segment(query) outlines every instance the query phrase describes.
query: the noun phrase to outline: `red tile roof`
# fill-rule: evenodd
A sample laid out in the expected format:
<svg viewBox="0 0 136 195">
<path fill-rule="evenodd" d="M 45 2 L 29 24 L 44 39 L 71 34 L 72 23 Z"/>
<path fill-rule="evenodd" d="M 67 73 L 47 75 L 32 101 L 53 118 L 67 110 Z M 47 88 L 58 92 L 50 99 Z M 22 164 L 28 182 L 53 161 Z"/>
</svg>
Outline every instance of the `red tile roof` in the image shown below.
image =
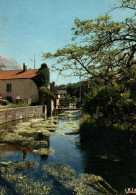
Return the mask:
<svg viewBox="0 0 136 195">
<path fill-rule="evenodd" d="M 39 70 L 40 69 L 28 69 L 27 71 L 23 72 L 23 70 L 8 70 L 0 71 L 0 80 L 13 79 L 20 79 L 33 78 L 35 75 L 36 77 L 36 75 Z"/>
</svg>

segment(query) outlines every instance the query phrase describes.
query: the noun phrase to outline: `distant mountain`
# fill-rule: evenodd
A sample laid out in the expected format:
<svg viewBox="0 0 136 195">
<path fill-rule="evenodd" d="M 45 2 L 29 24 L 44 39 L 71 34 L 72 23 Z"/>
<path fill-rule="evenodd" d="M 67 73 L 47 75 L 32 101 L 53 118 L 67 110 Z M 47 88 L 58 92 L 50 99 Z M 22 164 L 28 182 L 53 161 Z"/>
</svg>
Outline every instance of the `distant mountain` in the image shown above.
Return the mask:
<svg viewBox="0 0 136 195">
<path fill-rule="evenodd" d="M 0 70 L 16 70 L 21 69 L 21 66 L 13 59 L 8 57 L 2 56 L 0 56 Z"/>
</svg>

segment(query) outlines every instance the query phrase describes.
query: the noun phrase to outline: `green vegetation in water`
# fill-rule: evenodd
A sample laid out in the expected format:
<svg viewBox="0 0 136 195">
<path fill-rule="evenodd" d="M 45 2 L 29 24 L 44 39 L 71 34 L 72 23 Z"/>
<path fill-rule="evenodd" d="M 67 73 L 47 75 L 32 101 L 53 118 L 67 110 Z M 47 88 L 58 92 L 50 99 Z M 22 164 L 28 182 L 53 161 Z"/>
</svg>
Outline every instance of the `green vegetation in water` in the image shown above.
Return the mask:
<svg viewBox="0 0 136 195">
<path fill-rule="evenodd" d="M 68 130 L 66 129 L 70 127 L 70 131 L 64 131 L 59 134 L 63 136 L 64 135 L 74 135 L 79 134 L 79 126 L 78 125 L 79 121 L 77 120 L 71 120 L 73 121 L 69 121 L 65 122 L 65 124 L 58 128 L 61 130 Z"/>
<path fill-rule="evenodd" d="M 75 115 L 63 113 L 58 115 L 60 116 L 64 116 L 64 117 L 69 119 L 70 118 L 77 118 L 77 116 Z"/>
<path fill-rule="evenodd" d="M 47 180 L 44 181 L 41 179 L 42 180 L 38 179 L 38 180 L 28 175 L 25 175 L 21 172 L 23 171 L 32 168 L 30 169 L 35 168 L 39 166 L 39 164 L 34 161 L 23 161 L 19 162 L 1 162 L 0 165 L 0 173 L 1 171 L 0 178 L 1 182 L 0 183 L 0 193 L 1 195 L 12 194 L 29 194 L 33 195 L 45 194 L 50 194 L 51 184 L 52 183 Z M 46 175 L 45 178 L 43 179 L 46 179 Z"/>
<path fill-rule="evenodd" d="M 5 143 L 13 145 L 16 145 L 20 147 L 23 146 L 28 147 L 33 152 L 37 154 L 44 155 L 46 155 L 54 151 L 52 150 L 54 149 L 49 148 L 48 144 L 49 140 L 49 136 L 55 133 L 54 130 L 58 125 L 56 121 L 57 120 L 48 120 L 46 121 L 42 119 L 32 119 L 28 122 L 20 123 L 13 127 L 7 130 L 1 132 L 0 139 L 0 143 Z"/>
<path fill-rule="evenodd" d="M 40 179 L 32 176 L 31 174 L 27 175 L 28 174 L 24 174 L 21 172 L 30 169 L 36 168 L 40 165 L 34 161 L 27 161 L 13 162 L 9 161 L 7 162 L 1 162 L 0 165 L 0 175 L 1 179 L 0 186 L 0 193 L 1 195 L 5 195 L 9 193 L 12 194 L 17 194 L 15 193 L 24 194 L 36 195 L 47 194 L 60 194 L 64 193 L 82 195 L 95 194 L 99 193 L 100 194 L 115 194 L 116 192 L 106 181 L 99 176 L 97 176 L 90 174 L 79 174 L 69 166 L 61 164 L 61 163 L 56 164 L 52 163 L 44 164 L 42 167 L 42 173 Z"/>
<path fill-rule="evenodd" d="M 101 194 L 111 192 L 115 192 L 109 184 L 104 180 L 101 177 L 90 174 L 79 174 L 73 169 L 70 166 L 61 164 L 62 163 L 55 164 L 53 163 L 43 164 L 43 170 L 45 170 L 50 174 L 54 176 L 56 180 L 57 180 L 67 189 L 72 190 L 70 191 L 74 194 L 82 195 L 95 194 L 99 191 Z"/>
<path fill-rule="evenodd" d="M 33 153 L 41 155 L 47 155 L 54 152 L 55 151 L 51 148 L 47 149 L 49 148 L 39 148 L 41 149 L 37 149 L 33 150 Z"/>
<path fill-rule="evenodd" d="M 75 135 L 79 134 L 79 128 L 76 127 L 75 129 L 75 125 L 74 128 L 69 132 L 62 132 L 59 134 L 63 136 L 64 135 Z"/>
</svg>

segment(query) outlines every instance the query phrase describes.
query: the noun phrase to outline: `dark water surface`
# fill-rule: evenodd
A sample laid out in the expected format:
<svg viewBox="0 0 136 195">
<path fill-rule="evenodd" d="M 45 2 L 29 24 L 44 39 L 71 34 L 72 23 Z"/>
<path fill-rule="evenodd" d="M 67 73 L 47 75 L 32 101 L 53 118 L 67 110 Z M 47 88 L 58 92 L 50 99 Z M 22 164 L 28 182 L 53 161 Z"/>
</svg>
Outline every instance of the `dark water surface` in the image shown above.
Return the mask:
<svg viewBox="0 0 136 195">
<path fill-rule="evenodd" d="M 49 143 L 49 147 L 53 148 L 54 152 L 49 155 L 40 156 L 40 155 L 32 153 L 31 151 L 11 145 L 5 146 L 5 148 L 0 149 L 0 162 L 7 162 L 11 161 L 18 162 L 22 161 L 33 160 L 39 164 L 36 168 L 23 170 L 22 174 L 28 177 L 34 177 L 37 179 L 41 179 L 43 176 L 43 172 L 42 165 L 53 163 L 57 165 L 68 165 L 79 174 L 84 173 L 89 173 L 93 174 L 97 176 L 101 176 L 107 182 L 117 191 L 117 194 L 124 194 L 125 188 L 136 188 L 136 152 L 133 150 L 125 152 L 129 154 L 128 158 L 121 160 L 118 158 L 114 158 L 114 160 L 110 160 L 103 156 L 101 158 L 93 155 L 93 149 L 87 148 L 89 149 L 81 149 L 80 144 L 80 137 L 78 134 L 74 135 L 67 135 L 63 132 L 71 132 L 73 128 L 78 128 L 81 120 L 81 113 L 77 113 L 71 112 L 72 117 L 68 116 L 59 116 L 57 120 L 60 126 L 55 129 L 55 134 L 50 136 L 48 141 Z M 54 190 L 46 194 L 81 194 L 79 193 L 73 193 L 72 191 L 68 191 L 59 184 L 57 182 L 53 177 L 48 175 L 48 179 L 46 180 L 51 180 L 54 186 Z M 15 121 L 17 122 L 8 123 L 0 126 L 1 130 L 8 129 L 11 127 L 22 121 Z M 9 188 L 6 192 L 8 194 L 17 194 Z M 102 193 L 97 192 L 98 195 Z M 115 192 L 110 194 L 116 194 Z"/>
</svg>

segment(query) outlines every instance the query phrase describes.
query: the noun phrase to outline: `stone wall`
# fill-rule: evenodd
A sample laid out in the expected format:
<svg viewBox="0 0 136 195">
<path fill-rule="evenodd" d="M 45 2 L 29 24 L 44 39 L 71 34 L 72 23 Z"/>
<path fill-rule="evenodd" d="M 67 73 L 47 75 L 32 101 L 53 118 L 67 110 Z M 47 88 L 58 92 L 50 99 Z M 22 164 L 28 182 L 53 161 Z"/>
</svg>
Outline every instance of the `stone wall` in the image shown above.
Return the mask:
<svg viewBox="0 0 136 195">
<path fill-rule="evenodd" d="M 26 107 L 12 108 L 3 109 L 0 109 L 0 124 L 5 123 L 11 121 L 20 119 L 25 118 L 37 116 L 43 115 L 47 113 L 47 109 L 46 105 L 43 109 L 43 106 L 30 106 Z"/>
</svg>

